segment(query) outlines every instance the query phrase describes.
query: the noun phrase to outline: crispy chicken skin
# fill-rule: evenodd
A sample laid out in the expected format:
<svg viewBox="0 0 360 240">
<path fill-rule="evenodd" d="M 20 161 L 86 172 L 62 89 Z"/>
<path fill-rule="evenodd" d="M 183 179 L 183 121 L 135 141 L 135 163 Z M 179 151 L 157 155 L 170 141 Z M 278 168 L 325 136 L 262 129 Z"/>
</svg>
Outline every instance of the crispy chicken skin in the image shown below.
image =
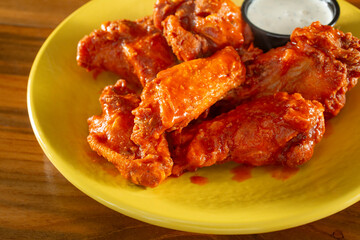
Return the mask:
<svg viewBox="0 0 360 240">
<path fill-rule="evenodd" d="M 131 138 L 134 142 L 140 146 L 144 152 L 148 152 L 152 147 L 152 143 L 153 139 L 158 139 L 166 130 L 170 131 L 183 128 L 191 121 L 198 118 L 201 114 L 217 101 L 223 97 L 230 90 L 238 86 L 244 81 L 245 73 L 245 67 L 241 62 L 238 53 L 231 47 L 227 47 L 208 58 L 196 59 L 191 61 L 185 62 L 160 72 L 155 79 L 146 85 L 141 95 L 141 104 L 132 112 L 135 117 L 135 124 Z"/>
<path fill-rule="evenodd" d="M 282 91 L 290 93 L 301 93 L 305 99 L 316 100 L 323 104 L 325 108 L 325 116 L 329 118 L 337 115 L 345 103 L 345 93 L 357 83 L 357 80 L 360 76 L 360 44 L 359 39 L 355 38 L 349 33 L 346 34 L 329 26 L 323 26 L 318 21 L 308 27 L 295 29 L 291 36 L 291 41 L 285 46 L 273 49 L 266 53 L 257 56 L 253 62 L 247 66 L 247 74 L 245 83 L 228 95 L 227 100 L 236 104 L 248 99 L 252 99 Z"/>
<path fill-rule="evenodd" d="M 232 1 L 228 0 L 157 0 L 153 11 L 154 23 L 157 28 L 162 29 L 164 35 L 168 43 L 179 60 L 186 61 L 201 57 L 205 57 L 226 46 L 232 46 L 237 49 L 241 47 L 245 41 L 243 34 L 245 30 L 249 35 L 246 41 L 248 44 L 252 39 L 252 34 L 245 28 L 245 24 L 242 19 L 240 9 Z"/>
<path fill-rule="evenodd" d="M 316 22 L 311 25 L 307 27 L 301 28 L 297 28 L 293 33 L 291 37 L 291 41 L 296 43 L 297 47 L 301 49 L 305 49 L 309 46 L 316 48 L 321 51 L 330 56 L 331 58 L 341 62 L 341 63 L 345 65 L 346 69 L 347 86 L 348 90 L 355 86 L 360 75 L 360 39 L 356 38 L 350 33 L 345 33 L 330 26 L 326 25 L 322 25 L 318 22 Z"/>
<path fill-rule="evenodd" d="M 313 154 L 314 147 L 321 139 L 325 130 L 324 124 L 323 107 L 319 102 L 306 100 L 299 94 L 276 93 L 272 96 L 266 96 L 239 106 L 235 109 L 216 118 L 184 129 L 180 132 L 171 132 L 170 141 L 173 149 L 172 156 L 174 161 L 173 174 L 178 176 L 185 171 L 194 171 L 198 168 L 208 166 L 230 160 L 250 165 L 259 166 L 273 164 L 280 164 L 291 167 L 299 166 L 309 160 Z"/>
<path fill-rule="evenodd" d="M 96 30 L 89 35 L 84 37 L 78 44 L 77 57 L 78 65 L 89 70 L 102 71 L 104 70 L 113 72 L 130 81 L 134 81 L 143 86 L 148 82 L 155 78 L 156 74 L 160 71 L 165 69 L 177 63 L 177 61 L 166 41 L 159 30 L 155 28 L 151 17 L 146 17 L 136 21 L 124 20 L 120 20 L 109 22 L 102 24 L 100 29 Z"/>
<path fill-rule="evenodd" d="M 140 98 L 131 90 L 127 88 L 125 80 L 119 80 L 115 85 L 106 87 L 103 91 L 100 97 L 100 101 L 102 109 L 102 115 L 98 116 L 94 116 L 88 119 L 89 129 L 89 135 L 87 139 L 91 148 L 116 166 L 122 176 L 136 184 L 151 187 L 155 187 L 170 175 L 173 163 L 170 157 L 167 141 L 163 135 L 159 137 L 156 150 L 156 154 L 142 156 L 138 146 L 133 143 L 130 139 L 134 122 L 134 117 L 130 112 L 140 104 Z"/>
</svg>

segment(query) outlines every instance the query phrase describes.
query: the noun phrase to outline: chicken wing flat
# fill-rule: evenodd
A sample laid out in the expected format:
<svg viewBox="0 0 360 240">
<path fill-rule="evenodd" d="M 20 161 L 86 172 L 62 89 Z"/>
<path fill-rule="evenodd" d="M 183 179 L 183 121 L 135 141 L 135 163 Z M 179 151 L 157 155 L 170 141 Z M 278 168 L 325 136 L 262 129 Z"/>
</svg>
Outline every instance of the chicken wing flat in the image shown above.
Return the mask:
<svg viewBox="0 0 360 240">
<path fill-rule="evenodd" d="M 291 36 L 291 41 L 285 46 L 273 49 L 266 53 L 257 56 L 253 62 L 247 66 L 247 74 L 245 83 L 229 94 L 228 98 L 238 103 L 244 100 L 273 94 L 282 91 L 290 93 L 301 93 L 305 99 L 316 100 L 323 104 L 325 108 L 325 116 L 329 118 L 337 115 L 345 103 L 345 93 L 357 83 L 357 80 L 360 76 L 360 44 L 359 39 L 355 38 L 349 33 L 346 34 L 329 26 L 323 26 L 318 21 L 308 27 L 295 29 Z"/>
<path fill-rule="evenodd" d="M 141 95 L 141 104 L 132 112 L 135 117 L 135 124 L 131 138 L 134 142 L 140 146 L 144 152 L 152 152 L 152 141 L 158 139 L 166 130 L 170 131 L 183 128 L 191 121 L 197 118 L 206 110 L 217 101 L 227 94 L 228 91 L 238 86 L 244 81 L 245 73 L 245 67 L 241 62 L 238 53 L 231 47 L 227 47 L 208 58 L 197 59 L 182 63 L 160 72 L 155 79 L 146 85 Z"/>
<path fill-rule="evenodd" d="M 132 129 L 134 124 L 134 117 L 130 112 L 140 104 L 140 98 L 131 90 L 127 88 L 125 80 L 119 80 L 115 85 L 106 87 L 101 94 L 100 101 L 103 112 L 101 116 L 92 116 L 88 121 L 90 133 L 87 139 L 91 148 L 116 166 L 122 176 L 136 184 L 151 187 L 155 187 L 167 177 L 170 175 L 173 163 L 170 157 L 167 141 L 164 136 L 159 137 L 156 150 L 156 154 L 151 155 L 141 156 L 139 147 L 132 142 L 130 138 L 132 133 Z"/>
<path fill-rule="evenodd" d="M 96 30 L 89 35 L 84 37 L 78 44 L 77 59 L 78 65 L 90 70 L 101 71 L 105 70 L 113 72 L 130 81 L 134 81 L 143 86 L 154 78 L 158 72 L 176 64 L 177 61 L 160 30 L 154 27 L 152 18 L 146 17 L 137 21 L 121 20 L 103 23 L 100 29 Z"/>
<path fill-rule="evenodd" d="M 173 148 L 172 155 L 174 163 L 173 170 L 173 175 L 179 175 L 185 171 L 193 171 L 199 168 L 230 160 L 256 166 L 279 164 L 291 167 L 299 166 L 309 160 L 313 154 L 314 147 L 321 139 L 325 130 L 324 124 L 323 107 L 319 102 L 306 100 L 299 94 L 290 95 L 282 92 L 271 96 L 266 96 L 241 105 L 236 108 L 213 119 L 184 129 L 180 132 L 171 133 L 171 140 Z"/>
<path fill-rule="evenodd" d="M 244 41 L 249 44 L 252 40 L 252 35 L 248 28 L 245 29 L 245 24 L 242 19 L 240 9 L 230 0 L 157 0 L 154 9 L 154 23 L 156 27 L 163 30 L 163 33 L 168 43 L 179 60 L 186 61 L 201 57 L 208 56 L 218 50 L 228 46 L 232 46 L 237 49 L 243 45 Z M 250 35 L 244 40 L 244 30 Z"/>
</svg>

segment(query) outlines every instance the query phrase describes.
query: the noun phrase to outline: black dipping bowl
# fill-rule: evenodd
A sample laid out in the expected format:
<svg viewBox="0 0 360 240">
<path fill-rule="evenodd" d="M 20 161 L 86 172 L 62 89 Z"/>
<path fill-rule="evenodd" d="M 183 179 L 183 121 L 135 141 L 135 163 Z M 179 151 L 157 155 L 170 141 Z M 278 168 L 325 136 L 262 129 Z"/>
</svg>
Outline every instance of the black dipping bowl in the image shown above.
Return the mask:
<svg viewBox="0 0 360 240">
<path fill-rule="evenodd" d="M 253 24 L 247 17 L 247 11 L 252 2 L 257 0 L 244 0 L 244 1 L 241 7 L 241 12 L 244 19 L 250 26 L 254 35 L 254 45 L 260 48 L 265 51 L 267 51 L 273 48 L 285 45 L 290 39 L 290 35 L 280 34 L 269 32 L 262 29 Z M 333 20 L 327 25 L 333 26 L 337 21 L 339 17 L 340 13 L 340 8 L 338 2 L 335 0 L 319 0 L 321 1 L 325 1 L 329 7 L 333 14 Z"/>
</svg>

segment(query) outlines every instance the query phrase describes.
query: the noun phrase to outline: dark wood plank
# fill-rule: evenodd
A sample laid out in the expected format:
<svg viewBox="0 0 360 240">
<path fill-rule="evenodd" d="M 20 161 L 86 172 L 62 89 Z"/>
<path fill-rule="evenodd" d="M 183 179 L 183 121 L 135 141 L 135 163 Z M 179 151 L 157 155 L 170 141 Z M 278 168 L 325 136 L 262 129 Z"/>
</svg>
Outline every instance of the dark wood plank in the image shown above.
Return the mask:
<svg viewBox="0 0 360 240">
<path fill-rule="evenodd" d="M 2 49 L 2 52 L 0 56 L 0 73 L 5 74 L 28 76 L 31 68 L 32 63 L 38 51 L 43 43 L 51 32 L 53 28 L 39 28 L 24 26 L 0 25 L 0 49 Z"/>
<path fill-rule="evenodd" d="M 0 24 L 7 25 L 23 26 L 27 26 L 39 28 L 47 28 L 49 27 L 54 28 L 66 17 L 72 12 L 90 0 L 65 0 L 61 1 L 41 0 L 5 0 L 0 2 Z"/>
</svg>

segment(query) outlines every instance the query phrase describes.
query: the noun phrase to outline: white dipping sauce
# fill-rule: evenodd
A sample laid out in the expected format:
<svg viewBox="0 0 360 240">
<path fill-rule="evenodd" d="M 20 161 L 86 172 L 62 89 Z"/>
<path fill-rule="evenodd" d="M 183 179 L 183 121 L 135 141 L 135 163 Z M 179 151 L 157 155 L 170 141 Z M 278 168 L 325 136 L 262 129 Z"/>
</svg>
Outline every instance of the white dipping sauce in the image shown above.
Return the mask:
<svg viewBox="0 0 360 240">
<path fill-rule="evenodd" d="M 249 6 L 247 10 L 247 17 L 253 24 L 262 29 L 271 32 L 281 34 L 291 34 L 296 27 L 304 27 L 309 25 L 315 21 L 320 21 L 320 23 L 325 25 L 330 23 L 333 18 L 333 13 L 326 2 L 319 0 L 254 0 Z"/>
</svg>

